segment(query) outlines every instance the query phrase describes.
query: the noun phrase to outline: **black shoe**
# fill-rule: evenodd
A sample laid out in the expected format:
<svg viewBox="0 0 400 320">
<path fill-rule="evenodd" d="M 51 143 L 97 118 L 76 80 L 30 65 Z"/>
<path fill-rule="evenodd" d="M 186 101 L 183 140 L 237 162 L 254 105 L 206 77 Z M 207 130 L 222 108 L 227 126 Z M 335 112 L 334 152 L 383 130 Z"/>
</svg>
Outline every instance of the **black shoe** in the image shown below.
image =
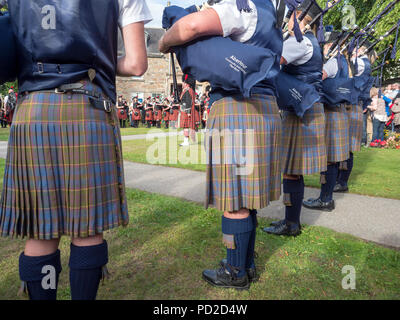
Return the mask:
<svg viewBox="0 0 400 320">
<path fill-rule="evenodd" d="M 259 278 L 258 274 L 257 273 L 255 266 L 254 268 L 246 268 L 246 272 L 248 277 L 249 282 L 257 282 Z M 220 265 L 223 266 L 227 264 L 227 259 L 224 259 L 220 261 Z"/>
<path fill-rule="evenodd" d="M 298 226 L 294 224 L 287 223 L 286 221 L 282 223 L 274 226 L 268 227 L 263 229 L 263 231 L 269 234 L 277 235 L 294 236 L 301 234 L 301 230 L 299 226 Z"/>
<path fill-rule="evenodd" d="M 281 219 L 283 220 L 275 221 L 271 222 L 270 225 L 271 226 L 278 226 L 285 223 L 285 219 Z M 299 228 L 300 230 L 302 229 L 301 224 L 299 224 Z"/>
<path fill-rule="evenodd" d="M 309 209 L 326 211 L 330 211 L 329 212 L 335 209 L 335 204 L 334 200 L 328 201 L 329 202 L 324 202 L 319 198 L 315 199 L 303 200 L 303 206 Z"/>
<path fill-rule="evenodd" d="M 204 270 L 202 274 L 204 280 L 214 286 L 222 288 L 232 288 L 240 290 L 245 290 L 249 289 L 249 280 L 247 274 L 241 278 L 237 277 L 237 271 L 233 271 L 231 272 L 228 268 L 226 264 L 223 264 L 220 269 L 214 270 Z"/>
<path fill-rule="evenodd" d="M 349 188 L 348 190 L 348 186 L 342 186 L 342 185 L 338 183 L 339 184 L 336 184 L 333 190 L 333 192 L 340 192 L 345 193 L 343 192 L 348 192 Z"/>
</svg>

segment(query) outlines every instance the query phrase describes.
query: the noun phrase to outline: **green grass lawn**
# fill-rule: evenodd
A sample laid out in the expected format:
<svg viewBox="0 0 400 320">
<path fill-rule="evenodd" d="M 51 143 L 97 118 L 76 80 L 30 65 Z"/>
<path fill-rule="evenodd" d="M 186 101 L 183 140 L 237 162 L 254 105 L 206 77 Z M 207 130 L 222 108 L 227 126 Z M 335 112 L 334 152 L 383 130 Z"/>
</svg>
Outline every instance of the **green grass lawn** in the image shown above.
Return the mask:
<svg viewBox="0 0 400 320">
<path fill-rule="evenodd" d="M 124 128 L 121 129 L 121 135 L 124 136 L 132 135 L 147 134 L 150 130 L 154 130 L 155 128 L 148 129 L 147 127 L 143 126 L 140 124 L 139 128 L 134 128 L 130 127 Z M 0 128 L 0 141 L 8 141 L 9 131 L 10 133 L 10 127 L 6 127 L 8 128 Z M 163 124 L 163 126 L 161 129 L 157 129 L 157 130 L 161 130 L 164 132 L 168 132 L 168 129 L 165 129 Z"/>
<path fill-rule="evenodd" d="M 204 268 L 217 268 L 219 260 L 226 254 L 221 241 L 220 220 L 221 213 L 212 208 L 207 210 L 196 204 L 170 197 L 157 195 L 135 190 L 128 190 L 127 194 L 130 216 L 130 223 L 128 227 L 115 229 L 106 233 L 109 246 L 110 257 L 108 267 L 113 276 L 99 289 L 98 299 L 284 299 L 400 299 L 400 252 L 362 241 L 349 235 L 337 233 L 322 227 L 304 226 L 303 233 L 296 238 L 276 237 L 262 233 L 261 228 L 268 225 L 270 220 L 260 219 L 260 227 L 257 232 L 256 250 L 258 254 L 256 264 L 260 274 L 260 280 L 247 291 L 225 290 L 212 287 L 202 280 L 201 273 Z M 23 248 L 23 241 L 0 238 L 0 299 L 18 299 L 16 294 L 20 284 L 18 274 L 18 257 Z M 66 236 L 61 242 L 61 247 L 63 271 L 60 276 L 59 299 L 69 299 L 68 264 L 69 242 Z M 356 290 L 344 290 L 341 285 L 343 277 L 342 268 L 346 265 L 354 266 L 356 273 Z"/>
<path fill-rule="evenodd" d="M 162 128 L 158 128 L 154 127 L 150 128 L 150 129 L 144 126 L 140 125 L 139 128 L 135 128 L 129 127 L 125 128 L 121 128 L 121 134 L 122 136 L 135 135 L 147 134 L 150 131 L 158 130 L 159 131 L 168 132 L 169 130 L 170 129 L 165 129 L 163 124 Z"/>
<path fill-rule="evenodd" d="M 8 128 L 0 128 L 0 141 L 8 141 L 9 134 L 10 130 L 10 127 L 6 127 Z"/>
<path fill-rule="evenodd" d="M 349 187 L 352 193 L 383 197 L 396 199 L 400 199 L 400 150 L 363 148 L 360 152 L 355 153 L 354 158 L 354 166 L 349 183 Z M 178 143 L 173 142 L 175 137 L 163 140 L 145 141 L 147 140 L 124 141 L 123 144 L 124 159 L 135 162 L 145 163 L 160 164 L 159 162 L 155 162 L 151 159 L 160 159 L 162 165 L 200 171 L 205 171 L 205 152 L 201 141 L 196 145 L 188 147 L 174 147 L 182 141 L 182 136 L 177 136 Z M 305 182 L 307 186 L 320 188 L 320 179 L 319 175 L 313 175 L 311 176 L 305 176 Z M 166 149 L 157 145 L 158 141 L 166 141 Z M 174 152 L 173 154 L 170 162 L 170 155 Z M 159 152 L 153 151 L 158 148 Z M 170 149 L 170 144 L 173 145 Z"/>
</svg>

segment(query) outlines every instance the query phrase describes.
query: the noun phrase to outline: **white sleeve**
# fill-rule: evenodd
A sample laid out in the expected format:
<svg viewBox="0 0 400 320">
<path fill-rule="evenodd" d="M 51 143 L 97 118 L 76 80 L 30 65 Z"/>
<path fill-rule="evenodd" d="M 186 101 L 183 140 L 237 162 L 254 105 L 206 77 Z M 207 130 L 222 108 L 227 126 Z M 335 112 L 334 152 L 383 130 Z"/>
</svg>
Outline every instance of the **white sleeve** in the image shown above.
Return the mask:
<svg viewBox="0 0 400 320">
<path fill-rule="evenodd" d="M 257 9 L 253 2 L 249 0 L 249 5 L 252 10 L 249 12 L 244 11 L 240 12 L 237 8 L 236 4 L 236 0 L 222 0 L 221 2 L 214 4 L 211 8 L 215 10 L 219 17 L 223 31 L 223 37 L 229 37 L 235 41 L 244 42 L 248 41 L 255 33 L 258 19 Z"/>
<path fill-rule="evenodd" d="M 365 64 L 363 60 L 361 58 L 357 58 L 358 70 L 356 71 L 358 71 L 355 76 L 361 76 L 364 72 L 365 68 Z M 353 60 L 353 65 L 355 62 L 355 57 Z"/>
<path fill-rule="evenodd" d="M 313 54 L 313 46 L 311 42 L 307 37 L 303 37 L 303 41 L 299 43 L 294 36 L 290 37 L 290 38 L 283 42 L 282 57 L 287 61 L 287 65 L 292 63 L 296 65 L 300 65 L 305 63 L 310 60 Z"/>
<path fill-rule="evenodd" d="M 338 64 L 337 59 L 333 58 L 329 60 L 324 64 L 323 69 L 327 74 L 328 78 L 333 78 L 337 75 L 338 69 Z"/>
<path fill-rule="evenodd" d="M 119 12 L 120 10 L 119 19 L 119 23 L 120 29 L 130 24 L 138 22 L 144 22 L 144 24 L 148 23 L 153 19 L 149 9 L 145 0 L 119 0 Z"/>
</svg>

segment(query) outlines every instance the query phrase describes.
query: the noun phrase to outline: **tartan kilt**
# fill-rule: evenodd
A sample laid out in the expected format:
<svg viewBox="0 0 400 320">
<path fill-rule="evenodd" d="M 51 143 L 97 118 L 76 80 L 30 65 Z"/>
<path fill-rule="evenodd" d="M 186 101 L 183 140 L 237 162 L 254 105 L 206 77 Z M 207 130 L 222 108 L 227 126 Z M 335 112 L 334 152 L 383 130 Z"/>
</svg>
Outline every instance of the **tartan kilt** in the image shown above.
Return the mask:
<svg viewBox="0 0 400 320">
<path fill-rule="evenodd" d="M 169 116 L 169 120 L 172 121 L 178 121 L 180 111 L 178 110 L 180 109 L 173 109 L 173 114 L 170 114 Z"/>
<path fill-rule="evenodd" d="M 192 116 L 187 113 L 183 111 L 181 111 L 180 126 L 180 128 L 190 128 L 190 117 L 190 116 Z"/>
<path fill-rule="evenodd" d="M 324 105 L 325 116 L 326 122 L 326 127 L 325 131 L 327 152 L 327 162 L 341 162 L 347 160 L 349 157 L 349 133 L 348 118 L 346 113 L 346 109 L 344 105 L 337 106 L 330 106 Z"/>
<path fill-rule="evenodd" d="M 200 118 L 201 120 L 200 113 L 198 110 L 195 110 L 194 114 L 195 120 L 194 119 L 195 123 L 200 123 Z"/>
<path fill-rule="evenodd" d="M 283 167 L 283 173 L 289 175 L 309 175 L 322 172 L 327 170 L 327 156 L 325 138 L 325 118 L 323 104 L 317 103 L 307 111 L 302 119 L 297 117 L 295 113 L 288 111 L 283 111 L 282 124 L 282 144 L 281 151 L 283 159 L 282 163 Z"/>
<path fill-rule="evenodd" d="M 227 97 L 215 102 L 210 110 L 205 139 L 207 163 L 206 181 L 206 207 L 213 205 L 219 210 L 232 212 L 242 208 L 259 209 L 266 207 L 270 201 L 278 200 L 281 193 L 281 161 L 279 144 L 281 140 L 281 133 L 282 129 L 280 116 L 275 97 L 264 95 L 253 95 L 250 99 Z"/>
<path fill-rule="evenodd" d="M 145 120 L 148 121 L 153 121 L 153 112 L 151 111 L 146 111 Z"/>
<path fill-rule="evenodd" d="M 161 110 L 156 110 L 154 113 L 154 121 L 161 121 L 163 116 L 162 113 L 163 115 L 163 111 Z"/>
<path fill-rule="evenodd" d="M 140 109 L 134 109 L 132 115 L 132 120 L 140 120 L 141 118 L 141 114 Z M 134 114 L 137 113 L 137 115 Z"/>
<path fill-rule="evenodd" d="M 349 146 L 350 152 L 356 152 L 361 150 L 361 144 L 363 129 L 363 119 L 362 104 L 353 104 L 345 106 L 349 109 L 347 111 L 349 126 Z"/>
<path fill-rule="evenodd" d="M 126 202 L 120 131 L 116 111 L 113 107 L 111 114 L 91 107 L 87 96 L 76 94 L 71 95 L 40 92 L 33 92 L 19 100 L 13 123 L 10 132 L 0 208 L 0 236 L 21 237 L 49 240 L 59 238 L 63 235 L 74 237 L 90 237 L 121 225 L 127 225 L 129 217 Z M 91 90 L 88 83 L 86 89 Z"/>
<path fill-rule="evenodd" d="M 166 121 L 164 122 L 169 121 L 170 115 L 169 110 L 167 111 L 163 111 L 163 120 Z"/>
</svg>

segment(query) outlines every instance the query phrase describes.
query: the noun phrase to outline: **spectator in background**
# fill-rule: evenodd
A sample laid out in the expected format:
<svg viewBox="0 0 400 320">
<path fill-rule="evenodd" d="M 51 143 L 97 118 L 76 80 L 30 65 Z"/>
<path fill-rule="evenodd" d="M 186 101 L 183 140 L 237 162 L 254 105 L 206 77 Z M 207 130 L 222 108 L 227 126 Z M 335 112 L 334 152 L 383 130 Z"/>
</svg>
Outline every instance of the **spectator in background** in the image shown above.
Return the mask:
<svg viewBox="0 0 400 320">
<path fill-rule="evenodd" d="M 363 125 L 362 142 L 361 140 L 362 145 L 367 146 L 368 144 L 368 136 L 367 129 L 368 117 L 370 116 L 371 112 L 371 111 L 368 107 L 363 110 Z M 376 93 L 377 95 L 377 91 L 376 88 L 371 88 L 370 93 L 371 99 Z"/>
<path fill-rule="evenodd" d="M 394 126 L 394 131 L 398 133 L 400 133 L 400 92 L 398 92 L 396 97 L 394 98 L 394 102 L 393 106 L 391 110 L 393 112 L 394 116 L 393 122 Z"/>
<path fill-rule="evenodd" d="M 372 116 L 373 120 L 373 132 L 372 141 L 378 140 L 383 141 L 384 139 L 384 132 L 385 124 L 388 118 L 386 111 L 385 103 L 383 99 L 378 97 L 378 90 L 372 87 L 371 92 L 372 103 L 368 108 L 373 112 Z"/>
</svg>

